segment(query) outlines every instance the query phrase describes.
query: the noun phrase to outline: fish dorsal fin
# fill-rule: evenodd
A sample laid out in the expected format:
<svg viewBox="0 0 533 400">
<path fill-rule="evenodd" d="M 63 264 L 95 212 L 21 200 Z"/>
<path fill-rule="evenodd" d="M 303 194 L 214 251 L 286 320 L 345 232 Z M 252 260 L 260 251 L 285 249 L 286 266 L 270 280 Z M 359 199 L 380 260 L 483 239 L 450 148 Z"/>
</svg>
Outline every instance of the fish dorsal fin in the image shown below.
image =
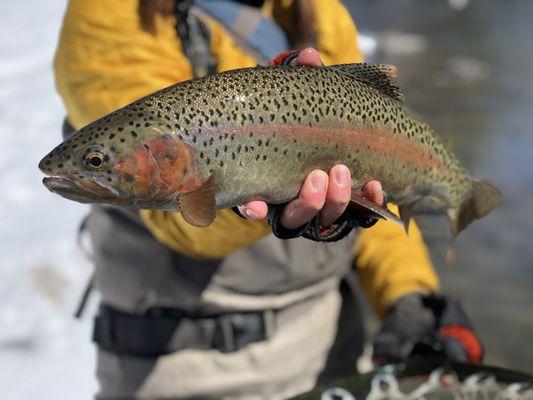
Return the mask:
<svg viewBox="0 0 533 400">
<path fill-rule="evenodd" d="M 404 101 L 404 96 L 399 87 L 397 81 L 397 69 L 395 66 L 387 64 L 378 64 L 356 63 L 354 64 L 345 64 L 332 67 L 341 72 L 350 76 L 358 81 L 374 88 L 386 95 L 398 101 Z"/>
</svg>

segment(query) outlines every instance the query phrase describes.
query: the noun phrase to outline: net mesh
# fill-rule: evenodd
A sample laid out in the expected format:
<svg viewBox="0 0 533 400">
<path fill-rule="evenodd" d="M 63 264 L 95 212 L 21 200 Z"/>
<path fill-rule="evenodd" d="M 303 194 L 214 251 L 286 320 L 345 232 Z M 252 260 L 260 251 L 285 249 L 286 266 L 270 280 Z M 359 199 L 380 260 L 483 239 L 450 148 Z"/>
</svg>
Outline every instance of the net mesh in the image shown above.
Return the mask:
<svg viewBox="0 0 533 400">
<path fill-rule="evenodd" d="M 338 387 L 331 387 L 322 392 L 320 400 L 356 400 L 360 399 L 373 400 L 455 399 L 478 400 L 533 400 L 533 384 L 524 382 L 506 383 L 499 382 L 493 374 L 483 372 L 472 374 L 462 379 L 452 370 L 444 368 L 437 368 L 428 375 L 405 378 L 397 378 L 393 372 L 382 371 L 373 377 L 370 384 L 370 390 L 366 396 L 354 395 L 344 388 Z"/>
</svg>

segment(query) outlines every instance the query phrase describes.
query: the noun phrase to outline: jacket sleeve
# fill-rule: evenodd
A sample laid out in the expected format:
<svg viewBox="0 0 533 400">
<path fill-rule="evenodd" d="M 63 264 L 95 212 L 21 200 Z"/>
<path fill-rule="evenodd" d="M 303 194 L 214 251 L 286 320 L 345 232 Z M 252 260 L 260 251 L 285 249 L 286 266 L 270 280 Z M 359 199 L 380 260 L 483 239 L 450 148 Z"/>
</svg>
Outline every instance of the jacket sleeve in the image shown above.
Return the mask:
<svg viewBox="0 0 533 400">
<path fill-rule="evenodd" d="M 69 121 L 77 129 L 106 114 L 154 91 L 192 77 L 190 64 L 181 51 L 181 46 L 175 31 L 172 18 L 156 19 L 156 34 L 150 34 L 141 29 L 137 11 L 137 1 L 130 0 L 113 3 L 112 8 L 108 0 L 70 0 L 64 18 L 59 43 L 54 62 L 56 87 L 66 107 Z M 157 239 L 180 253 L 197 258 L 219 258 L 240 247 L 247 246 L 270 232 L 265 221 L 250 221 L 239 217 L 231 210 L 218 211 L 216 221 L 207 228 L 195 228 L 185 222 L 179 213 L 143 210 L 140 214 L 148 229 Z M 233 43 L 220 37 L 220 27 L 213 27 L 214 36 L 212 44 L 219 51 L 234 52 L 234 67 L 255 65 L 253 59 L 239 50 Z M 231 69 L 231 65 L 222 64 L 221 69 Z"/>
<path fill-rule="evenodd" d="M 379 316 L 383 316 L 385 310 L 399 298 L 411 292 L 427 292 L 439 290 L 439 281 L 422 238 L 421 233 L 413 220 L 409 227 L 409 235 L 407 235 L 403 227 L 393 221 L 380 221 L 373 227 L 361 231 L 355 246 L 356 256 L 356 268 L 363 288 L 374 309 Z M 397 209 L 392 208 L 393 212 L 397 213 Z"/>
<path fill-rule="evenodd" d="M 364 58 L 359 46 L 357 27 L 346 9 L 339 0 L 313 0 L 315 9 L 315 15 L 316 43 L 315 47 L 320 53 L 322 60 L 325 65 L 363 62 Z"/>
</svg>

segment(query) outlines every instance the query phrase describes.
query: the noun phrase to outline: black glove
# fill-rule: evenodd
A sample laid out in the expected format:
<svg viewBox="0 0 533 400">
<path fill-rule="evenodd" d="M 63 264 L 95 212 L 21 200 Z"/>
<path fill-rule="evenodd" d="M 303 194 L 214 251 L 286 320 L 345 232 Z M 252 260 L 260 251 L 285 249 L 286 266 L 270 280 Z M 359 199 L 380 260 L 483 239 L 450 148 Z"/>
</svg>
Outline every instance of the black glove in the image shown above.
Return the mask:
<svg viewBox="0 0 533 400">
<path fill-rule="evenodd" d="M 399 299 L 386 312 L 382 328 L 374 341 L 374 358 L 377 363 L 385 362 L 389 359 L 404 359 L 415 354 L 437 354 L 455 361 L 479 364 L 483 357 L 483 347 L 475 332 L 471 323 L 460 305 L 459 301 L 442 294 L 435 293 L 427 295 L 419 293 L 411 293 Z"/>
<path fill-rule="evenodd" d="M 348 206 L 346 210 L 336 222 L 328 227 L 324 227 L 319 224 L 319 215 L 317 215 L 309 222 L 295 229 L 290 230 L 285 228 L 279 223 L 285 204 L 278 205 L 269 205 L 268 216 L 268 221 L 275 236 L 282 239 L 289 239 L 301 236 L 314 241 L 321 242 L 330 242 L 340 240 L 349 234 L 353 229 L 358 227 L 367 228 L 373 226 L 378 220 L 369 216 L 366 210 Z"/>
</svg>

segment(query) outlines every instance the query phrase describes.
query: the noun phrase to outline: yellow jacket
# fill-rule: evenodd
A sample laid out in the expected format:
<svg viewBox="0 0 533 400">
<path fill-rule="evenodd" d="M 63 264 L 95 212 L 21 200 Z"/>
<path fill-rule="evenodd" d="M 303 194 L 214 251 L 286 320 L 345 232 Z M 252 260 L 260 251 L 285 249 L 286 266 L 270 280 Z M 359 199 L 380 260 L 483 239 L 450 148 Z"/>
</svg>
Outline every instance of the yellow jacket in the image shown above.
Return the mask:
<svg viewBox="0 0 533 400">
<path fill-rule="evenodd" d="M 57 90 L 63 99 L 71 124 L 78 129 L 86 124 L 151 92 L 192 77 L 191 65 L 181 50 L 181 45 L 175 31 L 173 18 L 156 17 L 156 33 L 149 33 L 141 29 L 136 0 L 124 0 L 111 3 L 107 0 L 70 0 L 64 19 L 54 65 Z M 379 222 L 375 227 L 361 231 L 355 248 L 357 269 L 365 291 L 379 314 L 397 298 L 411 291 L 425 291 L 438 289 L 438 280 L 432 267 L 418 228 L 412 224 L 408 238 L 401 227 L 389 222 Z M 160 241 L 180 253 L 197 258 L 220 258 L 239 248 L 249 245 L 271 232 L 265 221 L 251 221 L 242 219 L 229 210 L 217 211 L 217 219 L 207 228 L 195 228 L 185 222 L 179 213 L 156 211 L 141 211 L 141 217 L 152 234 Z M 313 0 L 315 4 L 315 27 L 317 34 L 316 47 L 326 65 L 362 61 L 362 55 L 358 47 L 356 28 L 348 13 L 338 0 Z M 256 61 L 237 46 L 230 36 L 215 21 L 207 20 L 211 35 L 211 50 L 220 71 L 256 65 Z M 285 29 L 290 29 L 285 18 L 289 10 L 291 0 L 268 0 L 264 10 L 274 15 Z"/>
</svg>

